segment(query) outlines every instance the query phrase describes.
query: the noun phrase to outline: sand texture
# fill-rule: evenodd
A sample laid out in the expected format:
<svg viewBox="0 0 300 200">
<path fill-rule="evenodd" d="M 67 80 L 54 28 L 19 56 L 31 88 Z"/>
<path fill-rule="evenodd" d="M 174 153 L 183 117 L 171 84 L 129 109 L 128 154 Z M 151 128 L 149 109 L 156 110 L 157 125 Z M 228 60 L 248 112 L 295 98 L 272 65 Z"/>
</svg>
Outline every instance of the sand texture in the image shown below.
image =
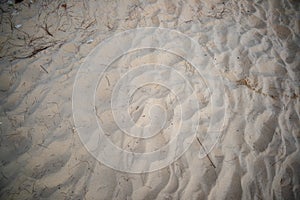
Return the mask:
<svg viewBox="0 0 300 200">
<path fill-rule="evenodd" d="M 296 0 L 134 0 L 127 1 L 89 0 L 75 1 L 26 0 L 17 4 L 0 1 L 0 162 L 0 199 L 133 199 L 181 199 L 185 200 L 212 199 L 300 199 L 300 44 L 300 2 Z M 106 72 L 96 91 L 96 115 L 108 138 L 120 148 L 138 152 L 153 151 L 163 146 L 180 124 L 175 118 L 180 103 L 170 91 L 158 85 L 147 85 L 136 91 L 131 101 L 130 113 L 135 122 L 141 125 L 150 123 L 149 110 L 152 104 L 159 104 L 166 112 L 167 126 L 174 129 L 164 129 L 164 135 L 158 135 L 148 141 L 134 138 L 122 133 L 116 124 L 109 108 L 113 89 L 125 70 L 133 70 L 141 65 L 155 61 L 172 67 L 195 83 L 191 87 L 202 106 L 194 107 L 186 102 L 182 104 L 185 130 L 189 134 L 190 122 L 196 114 L 200 117 L 198 139 L 204 143 L 213 136 L 204 134 L 211 118 L 216 119 L 211 126 L 219 126 L 223 118 L 222 133 L 208 155 L 200 159 L 201 144 L 195 139 L 188 150 L 175 162 L 164 168 L 148 173 L 128 173 L 115 170 L 97 161 L 81 142 L 73 119 L 72 104 L 73 87 L 77 73 L 91 51 L 104 40 L 114 34 L 141 27 L 159 27 L 177 30 L 195 40 L 205 53 L 192 56 L 200 59 L 208 75 L 203 72 L 202 77 L 208 80 L 211 73 L 222 81 L 224 99 L 217 99 L 215 111 L 209 109 L 209 95 L 195 68 L 178 56 L 158 50 L 142 50 L 129 53 L 114 61 Z M 161 70 L 161 74 L 147 77 L 159 77 L 165 81 L 179 82 L 173 72 Z M 189 87 L 174 86 L 184 98 L 191 93 Z M 157 45 L 170 46 L 178 44 L 175 40 L 162 43 L 157 39 Z M 134 38 L 125 42 L 128 47 L 140 43 L 139 39 Z M 147 76 L 129 79 L 135 83 L 141 83 Z M 153 116 L 161 116 L 159 107 L 152 112 Z M 151 128 L 155 130 L 161 124 L 158 119 Z M 128 126 L 128 131 L 136 132 L 136 127 Z M 115 50 L 113 45 L 107 52 L 108 56 Z M 145 38 L 151 38 L 150 32 Z M 219 114 L 226 111 L 226 116 Z"/>
</svg>

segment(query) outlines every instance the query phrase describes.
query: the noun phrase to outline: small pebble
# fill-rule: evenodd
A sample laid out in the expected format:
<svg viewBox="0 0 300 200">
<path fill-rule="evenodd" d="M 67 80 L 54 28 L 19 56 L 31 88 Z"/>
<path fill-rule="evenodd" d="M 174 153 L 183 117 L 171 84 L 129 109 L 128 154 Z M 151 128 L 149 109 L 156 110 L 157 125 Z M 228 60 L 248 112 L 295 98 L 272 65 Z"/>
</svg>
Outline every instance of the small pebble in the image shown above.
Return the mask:
<svg viewBox="0 0 300 200">
<path fill-rule="evenodd" d="M 15 25 L 15 29 L 16 27 L 17 29 L 23 26 L 21 25 L 23 24 L 19 24 Z"/>
<path fill-rule="evenodd" d="M 89 39 L 89 41 L 88 39 L 86 43 L 89 44 L 93 42 L 94 40 L 93 39 Z"/>
</svg>

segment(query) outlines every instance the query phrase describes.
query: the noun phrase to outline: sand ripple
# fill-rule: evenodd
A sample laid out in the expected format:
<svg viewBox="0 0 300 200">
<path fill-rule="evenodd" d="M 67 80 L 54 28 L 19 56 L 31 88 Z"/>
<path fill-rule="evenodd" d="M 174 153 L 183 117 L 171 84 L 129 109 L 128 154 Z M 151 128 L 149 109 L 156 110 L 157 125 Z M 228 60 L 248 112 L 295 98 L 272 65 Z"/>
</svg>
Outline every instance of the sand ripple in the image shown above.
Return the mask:
<svg viewBox="0 0 300 200">
<path fill-rule="evenodd" d="M 0 67 L 0 156 L 1 160 L 0 187 L 0 199 L 7 199 L 300 199 L 300 148 L 299 143 L 300 129 L 299 90 L 300 82 L 299 53 L 300 35 L 299 2 L 290 0 L 266 1 L 219 1 L 172 1 L 168 0 L 124 1 L 65 1 L 25 1 L 19 4 L 10 5 L 1 2 Z M 72 117 L 72 88 L 76 73 L 84 59 L 96 45 L 112 34 L 134 28 L 148 26 L 174 28 L 192 37 L 204 48 L 212 62 L 206 64 L 208 69 L 215 67 L 220 71 L 219 76 L 223 79 L 228 103 L 220 101 L 220 107 L 227 105 L 227 121 L 224 132 L 217 145 L 209 155 L 216 168 L 207 157 L 199 160 L 200 145 L 195 141 L 187 152 L 179 159 L 171 165 L 158 171 L 144 174 L 129 174 L 115 171 L 99 163 L 86 151 L 78 137 Z M 143 60 L 151 59 L 151 52 L 141 52 L 142 59 L 132 59 L 133 64 L 140 64 Z M 203 102 L 202 115 L 206 117 L 205 104 L 207 99 L 204 93 L 199 93 L 199 100 Z M 144 123 L 141 118 L 143 111 L 137 109 L 133 114 L 138 123 Z M 116 126 L 108 121 L 105 128 L 118 135 Z M 133 147 L 139 150 L 147 149 L 147 144 Z M 141 97 L 132 102 L 144 104 Z M 162 91 L 158 98 L 164 99 L 166 93 Z M 106 93 L 100 91 L 99 95 L 105 100 Z M 205 128 L 206 118 L 198 126 Z M 119 142 L 120 138 L 112 135 L 111 139 Z M 100 117 L 110 113 L 98 112 Z M 183 67 L 182 71 L 192 72 Z M 115 73 L 112 68 L 108 73 Z M 174 64 L 181 62 L 175 60 Z"/>
</svg>

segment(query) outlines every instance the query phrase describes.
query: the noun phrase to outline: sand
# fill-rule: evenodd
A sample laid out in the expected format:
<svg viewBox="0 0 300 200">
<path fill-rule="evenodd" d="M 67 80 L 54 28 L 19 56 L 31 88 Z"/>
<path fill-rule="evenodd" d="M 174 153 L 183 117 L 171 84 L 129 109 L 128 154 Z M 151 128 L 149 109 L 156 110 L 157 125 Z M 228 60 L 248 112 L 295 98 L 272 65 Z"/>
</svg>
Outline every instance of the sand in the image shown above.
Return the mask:
<svg viewBox="0 0 300 200">
<path fill-rule="evenodd" d="M 173 1 L 169 0 L 121 1 L 49 1 L 25 0 L 17 4 L 1 1 L 0 62 L 0 199 L 204 199 L 300 199 L 300 104 L 299 100 L 300 72 L 300 3 L 294 0 L 240 0 L 195 0 Z M 192 57 L 203 59 L 205 73 L 201 72 L 203 78 L 208 80 L 213 73 L 215 80 L 222 80 L 223 96 L 214 103 L 219 108 L 214 111 L 208 109 L 209 101 L 204 84 L 192 85 L 192 89 L 199 88 L 195 94 L 203 107 L 193 107 L 183 103 L 185 122 L 191 120 L 194 112 L 200 115 L 198 138 L 205 144 L 212 137 L 216 144 L 205 154 L 199 155 L 203 150 L 196 138 L 182 156 L 171 164 L 149 173 L 131 173 L 115 170 L 96 160 L 80 141 L 80 127 L 76 126 L 73 118 L 72 103 L 73 87 L 77 73 L 91 51 L 107 38 L 124 31 L 143 27 L 158 27 L 176 30 L 195 40 L 205 53 Z M 141 50 L 124 56 L 111 65 L 106 74 L 108 79 L 102 79 L 96 92 L 97 116 L 109 139 L 121 148 L 136 152 L 153 151 L 163 146 L 172 135 L 172 131 L 166 131 L 164 136 L 159 135 L 148 141 L 133 138 L 121 132 L 108 108 L 113 86 L 117 83 L 124 70 L 133 69 L 143 64 L 155 61 L 171 66 L 194 81 L 201 80 L 194 67 L 184 61 L 164 52 Z M 164 108 L 166 120 L 174 117 L 180 101 L 168 101 L 174 97 L 166 88 L 150 85 L 141 90 L 137 90 L 132 101 L 131 116 L 138 125 L 149 124 L 149 104 L 158 104 Z M 215 125 L 224 120 L 219 138 L 206 134 L 208 122 L 213 116 Z M 162 80 L 173 80 L 174 76 L 161 71 Z M 138 43 L 136 39 L 127 41 L 128 46 Z M 165 126 L 175 126 L 180 124 L 175 120 Z M 154 111 L 154 116 L 161 116 L 160 109 Z M 107 50 L 108 56 L 119 44 Z M 184 94 L 188 89 L 177 87 Z M 177 45 L 175 40 L 168 45 Z M 226 116 L 220 115 L 221 111 L 226 112 Z M 137 79 L 135 83 L 143 82 Z M 131 131 L 137 130 L 129 127 Z"/>
</svg>

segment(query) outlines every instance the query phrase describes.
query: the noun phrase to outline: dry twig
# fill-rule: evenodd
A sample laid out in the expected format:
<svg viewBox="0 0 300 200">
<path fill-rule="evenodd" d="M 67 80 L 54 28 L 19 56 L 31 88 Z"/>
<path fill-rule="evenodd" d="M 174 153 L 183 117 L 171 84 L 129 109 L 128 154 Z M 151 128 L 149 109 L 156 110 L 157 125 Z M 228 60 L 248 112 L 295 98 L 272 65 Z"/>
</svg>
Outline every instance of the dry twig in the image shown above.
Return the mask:
<svg viewBox="0 0 300 200">
<path fill-rule="evenodd" d="M 196 136 L 198 143 L 199 141 L 200 146 L 204 149 L 206 155 L 209 160 L 214 168 L 216 168 L 215 164 L 214 164 L 208 154 L 207 152 L 206 154 L 206 151 L 199 138 L 197 137 Z"/>
</svg>

